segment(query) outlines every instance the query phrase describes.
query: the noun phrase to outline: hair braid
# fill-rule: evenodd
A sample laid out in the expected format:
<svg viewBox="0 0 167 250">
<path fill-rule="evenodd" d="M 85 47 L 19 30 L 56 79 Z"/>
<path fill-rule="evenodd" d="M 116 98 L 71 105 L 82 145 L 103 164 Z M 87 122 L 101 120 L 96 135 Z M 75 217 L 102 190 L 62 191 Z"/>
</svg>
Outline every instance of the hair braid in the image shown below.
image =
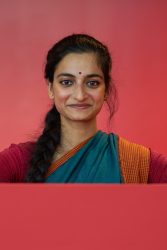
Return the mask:
<svg viewBox="0 0 167 250">
<path fill-rule="evenodd" d="M 44 182 L 45 180 L 45 176 L 49 167 L 51 164 L 54 152 L 55 152 L 56 147 L 60 142 L 60 127 L 61 129 L 60 122 L 60 115 L 55 106 L 47 113 L 45 120 L 45 127 L 42 134 L 38 139 L 35 145 L 34 151 L 30 162 L 30 167 L 28 173 L 26 177 L 26 182 Z"/>
</svg>

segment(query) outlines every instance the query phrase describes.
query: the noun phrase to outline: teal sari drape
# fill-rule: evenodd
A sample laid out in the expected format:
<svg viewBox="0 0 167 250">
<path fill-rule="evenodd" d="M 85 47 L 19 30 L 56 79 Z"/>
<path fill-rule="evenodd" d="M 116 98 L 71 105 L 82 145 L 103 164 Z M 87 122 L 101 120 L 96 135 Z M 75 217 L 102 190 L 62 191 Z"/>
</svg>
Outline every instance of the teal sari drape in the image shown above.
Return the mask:
<svg viewBox="0 0 167 250">
<path fill-rule="evenodd" d="M 121 183 L 121 176 L 117 148 L 117 136 L 113 134 L 107 134 L 101 131 L 98 131 L 84 146 L 69 159 L 55 170 L 52 174 L 47 177 L 46 183 Z"/>
</svg>

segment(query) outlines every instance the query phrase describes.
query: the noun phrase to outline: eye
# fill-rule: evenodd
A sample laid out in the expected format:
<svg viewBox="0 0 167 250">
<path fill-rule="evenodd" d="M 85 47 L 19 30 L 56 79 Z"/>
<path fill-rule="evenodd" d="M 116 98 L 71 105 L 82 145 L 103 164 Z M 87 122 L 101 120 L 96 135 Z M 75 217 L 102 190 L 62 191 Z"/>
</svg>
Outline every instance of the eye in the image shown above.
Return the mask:
<svg viewBox="0 0 167 250">
<path fill-rule="evenodd" d="M 94 88 L 98 87 L 99 83 L 97 80 L 92 80 L 87 83 L 87 84 L 90 88 Z"/>
<path fill-rule="evenodd" d="M 60 84 L 66 87 L 70 86 L 71 84 L 72 86 L 72 81 L 67 79 L 68 80 L 62 80 L 61 79 Z"/>
</svg>

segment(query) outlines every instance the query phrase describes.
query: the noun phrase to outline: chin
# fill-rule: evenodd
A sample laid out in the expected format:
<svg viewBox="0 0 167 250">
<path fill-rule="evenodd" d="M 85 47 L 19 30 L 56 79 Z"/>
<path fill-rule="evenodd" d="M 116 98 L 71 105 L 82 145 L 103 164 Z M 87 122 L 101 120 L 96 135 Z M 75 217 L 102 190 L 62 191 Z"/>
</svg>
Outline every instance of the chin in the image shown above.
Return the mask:
<svg viewBox="0 0 167 250">
<path fill-rule="evenodd" d="M 95 120 L 98 113 L 99 112 L 91 113 L 93 112 L 89 113 L 82 112 L 72 113 L 71 111 L 71 115 L 68 111 L 68 114 L 63 113 L 65 114 L 63 115 L 62 113 L 62 119 L 63 117 L 67 120 L 79 122 L 86 122 L 90 121 Z"/>
<path fill-rule="evenodd" d="M 84 122 L 91 121 L 95 119 L 95 116 L 77 116 L 73 117 L 69 117 L 70 120 L 78 122 L 82 122 L 83 121 Z"/>
</svg>

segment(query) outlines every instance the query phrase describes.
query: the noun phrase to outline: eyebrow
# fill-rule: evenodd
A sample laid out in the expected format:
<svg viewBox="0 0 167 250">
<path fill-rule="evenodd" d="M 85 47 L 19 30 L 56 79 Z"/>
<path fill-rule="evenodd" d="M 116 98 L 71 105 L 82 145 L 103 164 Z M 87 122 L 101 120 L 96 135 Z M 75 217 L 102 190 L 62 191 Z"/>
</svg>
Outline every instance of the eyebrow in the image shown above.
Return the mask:
<svg viewBox="0 0 167 250">
<path fill-rule="evenodd" d="M 63 76 L 71 77 L 75 78 L 76 76 L 72 74 L 68 73 L 61 73 L 56 76 L 57 78 Z M 98 74 L 92 73 L 93 74 L 89 74 L 85 76 L 86 78 L 97 77 L 103 79 L 104 79 L 103 76 L 102 76 Z"/>
</svg>

